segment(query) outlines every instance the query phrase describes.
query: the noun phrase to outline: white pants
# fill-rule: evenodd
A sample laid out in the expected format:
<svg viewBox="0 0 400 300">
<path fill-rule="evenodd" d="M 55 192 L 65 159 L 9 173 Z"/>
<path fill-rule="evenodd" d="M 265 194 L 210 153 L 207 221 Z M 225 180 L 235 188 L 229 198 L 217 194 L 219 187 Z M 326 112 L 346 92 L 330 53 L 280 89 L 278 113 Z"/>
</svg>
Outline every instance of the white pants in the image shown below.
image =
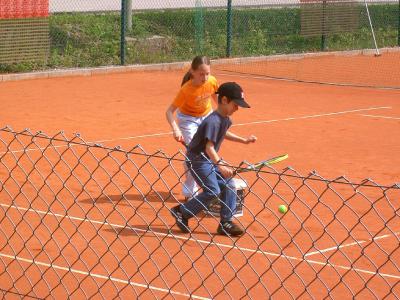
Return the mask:
<svg viewBox="0 0 400 300">
<path fill-rule="evenodd" d="M 196 117 L 184 114 L 178 111 L 177 114 L 177 118 L 179 129 L 181 130 L 184 140 L 185 144 L 189 144 L 191 141 L 198 128 L 201 123 L 208 115 L 201 117 Z M 199 188 L 198 187 L 195 181 L 190 173 L 187 169 L 186 165 L 184 162 L 185 172 L 185 180 L 182 188 L 182 192 L 185 197 L 191 197 L 197 194 Z M 213 112 L 211 110 L 210 114 Z"/>
</svg>

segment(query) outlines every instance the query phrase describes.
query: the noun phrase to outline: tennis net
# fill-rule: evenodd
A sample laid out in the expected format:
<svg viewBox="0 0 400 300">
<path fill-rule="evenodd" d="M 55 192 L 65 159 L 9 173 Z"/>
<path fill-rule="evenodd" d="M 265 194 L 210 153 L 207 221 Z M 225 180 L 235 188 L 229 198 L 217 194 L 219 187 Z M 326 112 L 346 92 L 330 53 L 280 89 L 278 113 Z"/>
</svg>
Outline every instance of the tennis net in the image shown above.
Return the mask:
<svg viewBox="0 0 400 300">
<path fill-rule="evenodd" d="M 272 79 L 343 86 L 352 86 L 395 89 L 400 89 L 400 50 L 395 48 L 381 49 L 379 57 L 375 55 L 375 50 L 360 50 L 331 52 L 310 53 L 287 55 L 278 55 L 258 57 L 236 58 L 215 61 L 214 68 L 218 72 L 258 78 L 267 78 Z"/>
</svg>

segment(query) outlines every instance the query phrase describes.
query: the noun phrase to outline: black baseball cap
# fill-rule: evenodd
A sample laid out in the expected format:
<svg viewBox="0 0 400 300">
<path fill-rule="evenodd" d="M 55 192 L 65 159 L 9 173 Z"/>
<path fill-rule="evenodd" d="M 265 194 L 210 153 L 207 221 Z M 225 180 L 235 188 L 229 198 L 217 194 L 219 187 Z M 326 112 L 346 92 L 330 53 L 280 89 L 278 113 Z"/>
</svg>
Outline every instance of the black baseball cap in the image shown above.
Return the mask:
<svg viewBox="0 0 400 300">
<path fill-rule="evenodd" d="M 239 84 L 235 82 L 224 82 L 226 83 L 221 84 L 218 89 L 216 93 L 217 94 L 221 97 L 225 96 L 232 101 L 234 101 L 238 106 L 246 108 L 250 108 L 250 106 L 245 100 L 243 91 Z"/>
</svg>

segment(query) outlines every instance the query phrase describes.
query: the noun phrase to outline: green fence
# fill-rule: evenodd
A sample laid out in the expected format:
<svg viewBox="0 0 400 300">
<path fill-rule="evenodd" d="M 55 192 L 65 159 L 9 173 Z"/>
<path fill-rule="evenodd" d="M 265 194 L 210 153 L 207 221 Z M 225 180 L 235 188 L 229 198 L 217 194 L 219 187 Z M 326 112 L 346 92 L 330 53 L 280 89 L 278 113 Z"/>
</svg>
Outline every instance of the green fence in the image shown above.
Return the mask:
<svg viewBox="0 0 400 300">
<path fill-rule="evenodd" d="M 1 61 L 0 72 L 4 73 L 56 68 L 87 67 L 126 64 L 143 64 L 189 60 L 200 52 L 212 58 L 257 56 L 264 55 L 321 51 L 321 37 L 325 38 L 323 51 L 374 48 L 372 37 L 364 3 L 353 3 L 354 18 L 357 22 L 349 31 L 337 30 L 309 35 L 302 34 L 302 28 L 305 8 L 313 4 L 291 1 L 273 2 L 265 0 L 261 1 L 240 1 L 197 1 L 189 7 L 180 7 L 184 1 L 177 1 L 173 4 L 151 3 L 146 7 L 132 7 L 132 14 L 128 14 L 129 4 L 126 0 L 103 1 L 99 0 L 97 5 L 90 7 L 79 1 L 75 0 L 61 6 L 59 1 L 50 1 L 48 23 L 50 49 L 46 60 Z M 393 47 L 399 45 L 399 2 L 389 2 L 369 3 L 369 10 L 376 35 L 378 47 Z M 342 22 L 341 28 L 346 28 L 346 18 L 338 15 L 335 20 L 325 19 L 329 23 Z M 127 24 L 126 30 L 122 30 L 121 23 Z M 2 33 L 8 30 L 2 26 Z"/>
</svg>

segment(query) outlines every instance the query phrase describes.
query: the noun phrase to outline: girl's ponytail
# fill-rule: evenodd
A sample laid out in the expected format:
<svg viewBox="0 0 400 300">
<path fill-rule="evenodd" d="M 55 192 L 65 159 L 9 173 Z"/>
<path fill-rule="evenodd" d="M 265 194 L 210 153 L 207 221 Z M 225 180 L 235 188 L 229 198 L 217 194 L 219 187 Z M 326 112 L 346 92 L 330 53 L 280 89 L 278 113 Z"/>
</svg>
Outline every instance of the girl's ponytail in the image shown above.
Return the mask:
<svg viewBox="0 0 400 300">
<path fill-rule="evenodd" d="M 188 81 L 192 78 L 192 75 L 190 71 L 191 70 L 187 71 L 185 75 L 184 75 L 182 79 L 181 86 L 182 86 Z"/>
</svg>

